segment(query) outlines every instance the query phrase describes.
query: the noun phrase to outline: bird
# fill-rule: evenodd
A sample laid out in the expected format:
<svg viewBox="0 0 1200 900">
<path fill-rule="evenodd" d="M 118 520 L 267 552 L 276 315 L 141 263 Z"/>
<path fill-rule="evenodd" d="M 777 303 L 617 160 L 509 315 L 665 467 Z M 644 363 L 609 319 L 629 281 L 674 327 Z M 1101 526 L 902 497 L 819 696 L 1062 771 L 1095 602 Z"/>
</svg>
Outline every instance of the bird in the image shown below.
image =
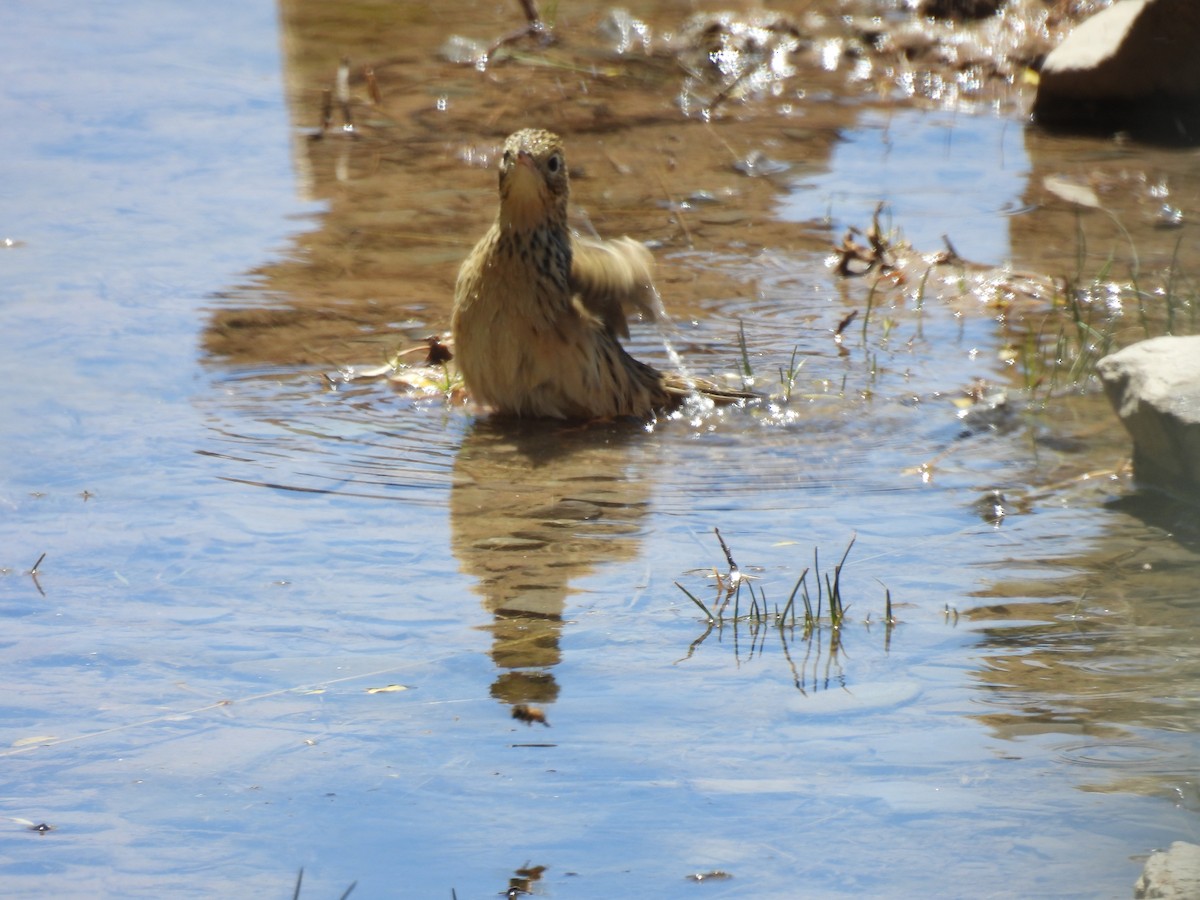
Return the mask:
<svg viewBox="0 0 1200 900">
<path fill-rule="evenodd" d="M 654 259 L 647 246 L 627 236 L 605 241 L 573 234 L 568 222 L 569 176 L 562 138 L 548 130 L 519 129 L 505 140 L 499 162 L 499 207 L 496 219 L 462 264 L 457 277 L 451 327 L 456 361 L 470 395 L 506 417 L 595 420 L 631 417 L 649 419 L 674 408 L 698 390 L 694 380 L 663 373 L 627 353 L 620 339 L 629 337 L 628 314 L 639 313 L 653 320 L 660 305 L 653 283 Z M 700 390 L 719 402 L 736 402 L 754 395 L 704 384 Z"/>
</svg>

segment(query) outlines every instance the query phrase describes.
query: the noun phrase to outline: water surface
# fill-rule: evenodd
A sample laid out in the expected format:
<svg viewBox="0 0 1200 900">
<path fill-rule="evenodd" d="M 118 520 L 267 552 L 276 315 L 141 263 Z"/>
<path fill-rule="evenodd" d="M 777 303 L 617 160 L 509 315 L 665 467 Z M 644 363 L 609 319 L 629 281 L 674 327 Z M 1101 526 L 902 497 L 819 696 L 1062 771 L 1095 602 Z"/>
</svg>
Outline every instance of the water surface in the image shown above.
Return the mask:
<svg viewBox="0 0 1200 900">
<path fill-rule="evenodd" d="M 416 8 L 366 5 L 336 16 L 313 4 L 255 4 L 188 10 L 136 4 L 111 13 L 16 11 L 6 32 L 5 129 L 8 293 L 0 312 L 0 361 L 13 388 L 3 396 L 0 667 L 11 690 L 2 713 L 8 846 L 0 871 L 10 896 L 287 896 L 302 865 L 307 896 L 421 897 L 493 897 L 524 867 L 547 866 L 532 888 L 540 896 L 1126 896 L 1149 850 L 1198 835 L 1194 612 L 1198 539 L 1192 514 L 1136 490 L 1121 465 L 1128 443 L 1094 386 L 1048 392 L 1009 351 L 1032 332 L 1048 343 L 1063 323 L 1053 304 L 998 305 L 969 266 L 911 269 L 896 283 L 837 277 L 829 248 L 885 200 L 884 223 L 930 254 L 948 237 L 965 260 L 1091 279 L 1112 255 L 1113 279 L 1127 278 L 1131 239 L 1147 291 L 1162 283 L 1173 256 L 1191 273 L 1197 235 L 1155 229 L 1153 186 L 1188 211 L 1200 208 L 1192 157 L 1185 152 L 1038 136 L 1014 113 L 949 112 L 840 93 L 767 114 L 752 106 L 707 124 L 681 117 L 678 70 L 653 59 L 593 90 L 628 102 L 606 118 L 586 101 L 540 106 L 564 68 L 497 66 L 484 74 L 435 55 L 451 30 Z M 655 246 L 672 344 L 703 374 L 741 370 L 740 327 L 756 382 L 775 404 L 641 425 L 499 426 L 459 399 L 413 394 L 381 380 L 341 381 L 339 367 L 372 364 L 446 326 L 456 265 L 492 215 L 494 146 L 533 109 L 569 135 L 578 209 L 604 234 L 629 233 Z M 829 574 L 854 536 L 840 584 L 849 610 L 841 629 L 727 623 L 712 631 L 675 581 L 711 605 L 725 561 L 714 526 L 771 608 L 782 607 L 805 567 Z M 321 94 L 342 54 L 377 62 L 389 115 L 315 142 Z M 1008 392 L 1012 413 L 973 429 L 955 403 L 976 382 Z M 1052 172 L 1094 184 L 1107 210 L 1071 206 L 1043 187 Z M 470 4 L 469 36 L 484 40 L 514 27 L 514 11 Z M 668 366 L 660 332 L 640 325 L 630 345 L 640 357 Z M 756 148 L 783 165 L 771 178 L 752 178 L 734 164 Z M 572 12 L 574 51 L 591 53 L 590 8 Z M 640 10 L 660 33 L 687 13 L 667 3 Z M 1112 334 L 1125 343 L 1141 328 L 1133 308 Z M 685 876 L 717 871 L 734 877 L 698 886 Z M 512 718 L 518 705 L 536 708 L 547 724 Z M 788 400 L 779 375 L 798 361 Z M 899 623 L 883 623 L 887 590 Z M 833 329 L 857 309 L 839 345 Z"/>
</svg>

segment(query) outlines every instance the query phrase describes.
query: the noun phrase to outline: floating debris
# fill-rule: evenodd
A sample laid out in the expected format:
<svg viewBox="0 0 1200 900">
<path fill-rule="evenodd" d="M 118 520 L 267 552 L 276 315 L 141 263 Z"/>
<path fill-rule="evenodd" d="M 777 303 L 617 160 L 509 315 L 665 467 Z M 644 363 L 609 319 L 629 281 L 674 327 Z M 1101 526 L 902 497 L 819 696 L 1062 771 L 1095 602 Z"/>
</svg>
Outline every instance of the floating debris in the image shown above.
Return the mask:
<svg viewBox="0 0 1200 900">
<path fill-rule="evenodd" d="M 714 870 L 706 873 L 696 873 L 685 876 L 685 880 L 692 881 L 700 883 L 708 881 L 719 881 L 733 879 L 733 874 L 720 870 Z"/>
<path fill-rule="evenodd" d="M 406 691 L 412 689 L 408 686 L 397 684 L 391 684 L 386 686 L 365 689 L 367 694 L 393 693 Z"/>
</svg>

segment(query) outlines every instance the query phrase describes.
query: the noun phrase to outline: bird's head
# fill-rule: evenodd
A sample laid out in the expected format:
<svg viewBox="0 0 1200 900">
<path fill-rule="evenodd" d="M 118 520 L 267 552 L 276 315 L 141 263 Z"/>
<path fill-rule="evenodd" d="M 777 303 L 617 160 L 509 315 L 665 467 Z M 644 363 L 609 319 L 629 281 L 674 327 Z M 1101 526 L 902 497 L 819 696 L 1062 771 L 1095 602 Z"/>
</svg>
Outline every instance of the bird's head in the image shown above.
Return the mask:
<svg viewBox="0 0 1200 900">
<path fill-rule="evenodd" d="M 510 135 L 505 142 L 500 164 L 499 178 L 501 223 L 507 227 L 525 230 L 550 222 L 566 224 L 569 183 L 567 167 L 562 141 L 557 135 L 543 130 L 525 129 Z"/>
</svg>

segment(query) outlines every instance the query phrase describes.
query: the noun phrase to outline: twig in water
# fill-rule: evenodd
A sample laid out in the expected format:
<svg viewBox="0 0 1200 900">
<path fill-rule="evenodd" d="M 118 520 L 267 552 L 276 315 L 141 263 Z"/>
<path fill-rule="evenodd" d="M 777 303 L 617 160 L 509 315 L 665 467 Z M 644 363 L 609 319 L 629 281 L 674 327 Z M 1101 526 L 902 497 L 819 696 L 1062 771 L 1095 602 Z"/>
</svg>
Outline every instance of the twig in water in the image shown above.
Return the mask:
<svg viewBox="0 0 1200 900">
<path fill-rule="evenodd" d="M 383 101 L 380 89 L 375 74 L 374 68 L 370 66 L 364 66 L 363 74 L 367 87 L 368 91 L 373 103 L 377 106 L 381 106 Z"/>
<path fill-rule="evenodd" d="M 890 248 L 879 225 L 879 216 L 885 206 L 884 201 L 878 201 L 872 217 L 872 223 L 867 232 L 866 236 L 877 259 L 881 270 L 886 272 L 894 268 L 893 262 L 888 259 Z"/>
<path fill-rule="evenodd" d="M 726 557 L 730 570 L 729 580 L 731 584 L 738 582 L 741 577 L 739 568 L 734 560 L 728 547 L 721 535 L 718 528 L 714 527 L 714 532 Z"/>
<path fill-rule="evenodd" d="M 835 328 L 835 338 L 840 338 L 845 330 L 854 320 L 858 314 L 858 310 L 853 310 L 843 318 Z"/>
<path fill-rule="evenodd" d="M 519 0 L 520 4 L 530 26 L 540 28 L 544 26 L 537 8 L 535 0 Z"/>
<path fill-rule="evenodd" d="M 39 593 L 42 597 L 46 596 L 44 591 L 38 580 L 39 570 L 40 565 L 46 557 L 46 552 L 43 552 L 39 557 L 32 568 L 29 573 L 32 580 Z"/>
<path fill-rule="evenodd" d="M 526 25 L 522 28 L 497 40 L 487 50 L 483 58 L 483 63 L 491 61 L 497 51 L 502 47 L 517 42 L 526 37 L 534 37 L 541 46 L 547 46 L 554 42 L 554 36 L 551 29 L 541 17 L 536 4 L 536 0 L 518 0 L 526 19 Z"/>
<path fill-rule="evenodd" d="M 950 240 L 947 234 L 943 234 L 942 238 L 946 247 L 946 252 L 944 256 L 939 255 L 938 262 L 943 263 L 956 262 L 961 260 L 961 256 Z"/>
<path fill-rule="evenodd" d="M 343 132 L 354 132 L 350 101 L 350 60 L 348 56 L 343 56 L 338 66 L 335 83 L 336 98 L 343 117 Z"/>
</svg>

